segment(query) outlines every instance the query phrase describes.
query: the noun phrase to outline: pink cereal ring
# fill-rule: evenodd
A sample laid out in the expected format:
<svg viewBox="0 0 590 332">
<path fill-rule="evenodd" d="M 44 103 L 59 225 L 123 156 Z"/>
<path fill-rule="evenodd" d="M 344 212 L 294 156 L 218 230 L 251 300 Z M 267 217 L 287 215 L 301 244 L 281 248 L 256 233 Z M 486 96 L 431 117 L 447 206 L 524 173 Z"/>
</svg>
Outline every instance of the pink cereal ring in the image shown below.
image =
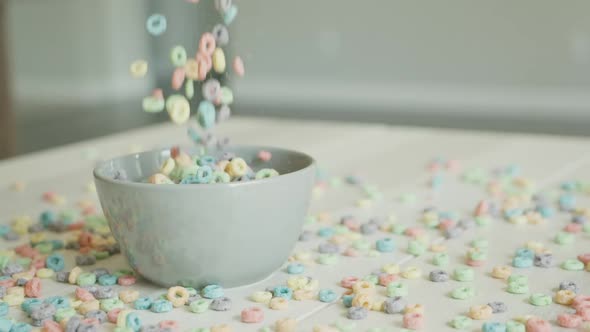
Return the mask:
<svg viewBox="0 0 590 332">
<path fill-rule="evenodd" d="M 212 60 L 211 56 L 200 52 L 199 51 L 196 55 L 196 60 L 199 65 L 199 69 L 200 68 L 202 67 L 206 69 L 206 72 L 209 72 L 212 68 Z"/>
<path fill-rule="evenodd" d="M 458 171 L 461 169 L 461 165 L 459 161 L 455 159 L 450 159 L 452 160 L 448 160 L 446 164 L 446 168 L 450 171 Z"/>
<path fill-rule="evenodd" d="M 117 323 L 117 319 L 119 314 L 122 310 L 121 308 L 111 309 L 107 314 L 108 321 L 115 324 Z"/>
<path fill-rule="evenodd" d="M 258 152 L 257 156 L 261 161 L 266 162 L 270 161 L 272 157 L 272 156 L 271 152 L 263 150 L 262 150 Z"/>
<path fill-rule="evenodd" d="M 0 280 L 0 286 L 3 286 L 7 288 L 14 287 L 16 283 L 16 280 L 12 279 L 7 279 L 5 280 Z"/>
<path fill-rule="evenodd" d="M 96 318 L 86 318 L 82 320 L 81 323 L 86 324 L 96 325 L 100 325 L 100 321 Z"/>
<path fill-rule="evenodd" d="M 159 327 L 164 330 L 165 329 L 179 330 L 179 324 L 177 321 L 171 320 L 164 320 L 158 323 Z"/>
<path fill-rule="evenodd" d="M 76 287 L 75 294 L 77 299 L 84 302 L 94 300 L 95 298 L 89 291 L 83 288 L 78 287 L 77 289 Z"/>
<path fill-rule="evenodd" d="M 132 285 L 136 283 L 136 277 L 128 275 L 124 276 L 120 276 L 118 279 L 117 283 L 122 286 L 128 286 Z"/>
<path fill-rule="evenodd" d="M 577 256 L 578 260 L 586 264 L 590 263 L 590 253 L 585 253 Z"/>
<path fill-rule="evenodd" d="M 559 326 L 569 328 L 576 328 L 580 326 L 583 320 L 580 316 L 573 314 L 559 314 L 557 317 L 557 322 Z"/>
<path fill-rule="evenodd" d="M 236 56 L 234 59 L 233 64 L 233 69 L 236 74 L 241 77 L 244 76 L 245 72 L 245 69 L 243 61 L 240 56 Z"/>
<path fill-rule="evenodd" d="M 39 256 L 34 258 L 31 264 L 31 267 L 38 269 L 45 268 L 46 264 L 46 257 L 44 256 Z"/>
<path fill-rule="evenodd" d="M 467 265 L 475 267 L 479 267 L 484 265 L 485 263 L 485 261 L 483 260 L 475 260 L 467 259 L 466 262 Z"/>
<path fill-rule="evenodd" d="M 571 306 L 575 308 L 576 307 L 585 303 L 590 303 L 590 296 L 588 295 L 577 295 L 572 302 Z"/>
<path fill-rule="evenodd" d="M 526 331 L 529 332 L 550 332 L 551 330 L 551 326 L 549 322 L 540 318 L 535 317 L 528 319 L 528 320 L 526 324 Z"/>
<path fill-rule="evenodd" d="M 476 207 L 474 213 L 475 216 L 481 216 L 487 214 L 489 211 L 489 205 L 487 201 L 483 200 L 479 202 Z"/>
<path fill-rule="evenodd" d="M 577 233 L 581 232 L 583 228 L 581 224 L 574 223 L 570 223 L 564 227 L 564 231 L 566 232 L 573 233 Z"/>
<path fill-rule="evenodd" d="M 63 329 L 60 324 L 52 320 L 45 320 L 43 323 L 43 327 L 42 331 L 45 332 L 61 332 L 64 330 Z"/>
<path fill-rule="evenodd" d="M 355 283 L 356 283 L 360 280 L 356 277 L 352 276 L 348 276 L 348 277 L 343 278 L 340 283 L 342 287 L 351 289 Z"/>
<path fill-rule="evenodd" d="M 216 47 L 216 43 L 214 35 L 212 33 L 206 32 L 201 37 L 199 44 L 199 51 L 210 56 L 214 53 Z"/>
<path fill-rule="evenodd" d="M 403 324 L 404 328 L 415 330 L 419 330 L 423 328 L 424 326 L 424 317 L 422 314 L 413 312 L 415 313 L 408 313 L 404 314 L 403 319 Z"/>
<path fill-rule="evenodd" d="M 379 285 L 386 287 L 392 282 L 397 280 L 398 278 L 398 276 L 394 274 L 390 274 L 384 273 L 379 276 Z"/>
<path fill-rule="evenodd" d="M 177 90 L 181 88 L 183 84 L 185 79 L 186 73 L 183 67 L 179 67 L 174 70 L 174 71 L 172 75 L 171 86 L 172 84 L 172 89 Z"/>
<path fill-rule="evenodd" d="M 39 278 L 35 277 L 26 282 L 24 289 L 25 293 L 26 296 L 30 298 L 36 298 L 40 297 L 41 293 L 41 281 Z"/>
<path fill-rule="evenodd" d="M 346 226 L 349 230 L 354 231 L 358 231 L 360 228 L 360 222 L 357 220 L 353 218 L 347 218 L 341 221 L 342 225 Z"/>
<path fill-rule="evenodd" d="M 405 234 L 406 235 L 412 237 L 416 237 L 421 235 L 425 232 L 424 231 L 422 228 L 416 227 L 410 227 L 406 229 Z"/>
<path fill-rule="evenodd" d="M 358 257 L 360 254 L 356 249 L 352 248 L 347 248 L 343 253 L 344 256 L 353 257 Z"/>
<path fill-rule="evenodd" d="M 258 323 L 264 320 L 264 313 L 262 309 L 257 307 L 250 307 L 252 308 L 247 308 L 241 311 L 241 321 L 245 323 Z"/>
<path fill-rule="evenodd" d="M 163 90 L 158 88 L 159 89 L 154 89 L 152 92 L 152 97 L 159 99 L 164 99 Z"/>
<path fill-rule="evenodd" d="M 584 321 L 590 321 L 590 305 L 578 305 L 576 309 L 576 315 L 580 316 Z"/>
<path fill-rule="evenodd" d="M 453 220 L 449 219 L 445 219 L 440 222 L 439 227 L 440 230 L 446 230 L 453 227 L 455 224 L 455 222 Z"/>
</svg>

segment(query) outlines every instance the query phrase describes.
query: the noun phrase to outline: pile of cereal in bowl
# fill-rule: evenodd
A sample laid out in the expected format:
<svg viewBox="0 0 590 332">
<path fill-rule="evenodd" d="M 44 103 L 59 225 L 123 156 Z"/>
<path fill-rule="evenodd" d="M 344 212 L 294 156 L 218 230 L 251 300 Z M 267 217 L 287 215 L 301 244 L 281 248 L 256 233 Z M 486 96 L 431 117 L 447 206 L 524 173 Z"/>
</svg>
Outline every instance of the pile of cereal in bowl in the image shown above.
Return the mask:
<svg viewBox="0 0 590 332">
<path fill-rule="evenodd" d="M 246 162 L 243 158 L 237 157 L 232 153 L 226 152 L 217 158 L 215 156 L 204 154 L 197 154 L 192 156 L 182 151 L 177 147 L 173 147 L 170 152 L 170 157 L 163 162 L 158 172 L 149 177 L 148 182 L 154 184 L 208 184 L 219 183 L 240 182 L 263 179 L 273 177 L 280 174 L 273 168 L 260 168 L 255 171 L 253 167 Z M 262 162 L 268 162 L 272 156 L 270 152 L 262 150 L 257 155 L 257 159 Z"/>
</svg>

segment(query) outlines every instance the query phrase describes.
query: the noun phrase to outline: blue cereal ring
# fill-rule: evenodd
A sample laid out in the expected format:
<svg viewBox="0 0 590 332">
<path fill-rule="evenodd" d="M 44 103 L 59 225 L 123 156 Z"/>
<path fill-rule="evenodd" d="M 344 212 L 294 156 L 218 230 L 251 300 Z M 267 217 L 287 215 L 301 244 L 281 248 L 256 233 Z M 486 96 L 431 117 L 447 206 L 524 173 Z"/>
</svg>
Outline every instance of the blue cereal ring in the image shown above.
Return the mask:
<svg viewBox="0 0 590 332">
<path fill-rule="evenodd" d="M 43 301 L 35 298 L 31 298 L 29 299 L 25 299 L 21 305 L 21 309 L 29 315 L 30 315 L 34 307 L 39 305 L 44 302 Z M 2 315 L 0 312 L 0 316 L 4 316 L 6 315 Z"/>
<path fill-rule="evenodd" d="M 482 326 L 482 332 L 506 332 L 507 328 L 505 324 L 497 322 L 485 322 Z"/>
<path fill-rule="evenodd" d="M 292 299 L 293 293 L 293 292 L 289 287 L 283 286 L 278 286 L 273 289 L 273 293 L 274 297 L 281 297 L 288 300 Z"/>
<path fill-rule="evenodd" d="M 333 291 L 329 289 L 324 289 L 319 291 L 318 297 L 321 302 L 324 302 L 329 303 L 334 302 L 337 298 L 338 297 L 336 293 Z"/>
<path fill-rule="evenodd" d="M 384 238 L 386 239 L 381 239 L 376 242 L 376 249 L 380 252 L 392 252 L 395 248 L 395 243 L 393 239 L 391 238 Z"/>
<path fill-rule="evenodd" d="M 12 326 L 9 331 L 12 332 L 28 332 L 32 330 L 32 326 L 26 323 L 22 322 L 19 322 L 13 325 Z"/>
<path fill-rule="evenodd" d="M 287 273 L 292 274 L 300 274 L 304 272 L 305 270 L 305 268 L 303 264 L 299 263 L 292 263 L 287 266 Z"/>
<path fill-rule="evenodd" d="M 9 305 L 5 302 L 0 302 L 0 317 L 4 317 L 8 314 L 9 310 Z"/>
<path fill-rule="evenodd" d="M 160 299 L 153 302 L 150 308 L 152 312 L 159 313 L 163 313 L 172 311 L 173 307 L 173 306 L 171 302 L 167 300 Z"/>
<path fill-rule="evenodd" d="M 147 297 L 143 297 L 138 299 L 134 302 L 134 308 L 138 310 L 148 310 L 151 306 L 153 302 L 153 301 L 151 298 Z"/>
<path fill-rule="evenodd" d="M 141 328 L 141 321 L 139 317 L 135 312 L 130 312 L 126 317 L 126 327 L 131 329 L 136 332 L 140 330 Z"/>
<path fill-rule="evenodd" d="M 201 292 L 203 297 L 209 299 L 214 299 L 219 298 L 224 296 L 224 291 L 222 287 L 218 285 L 208 285 L 203 288 Z"/>
<path fill-rule="evenodd" d="M 150 16 L 149 16 L 147 20 L 146 21 L 146 28 L 149 33 L 154 36 L 158 36 L 162 34 L 166 31 L 167 27 L 167 21 L 165 16 L 160 14 L 154 14 Z"/>
<path fill-rule="evenodd" d="M 66 308 L 70 308 L 70 303 L 68 299 L 64 297 L 60 296 L 51 296 L 53 297 L 49 297 L 44 300 L 44 303 L 48 303 L 54 305 L 56 309 Z"/>
<path fill-rule="evenodd" d="M 56 272 L 62 271 L 65 267 L 65 261 L 63 255 L 59 253 L 55 253 L 50 255 L 46 258 L 46 267 Z"/>
<path fill-rule="evenodd" d="M 347 308 L 350 308 L 352 305 L 352 300 L 353 302 L 354 295 L 344 295 L 342 298 L 343 305 Z"/>
<path fill-rule="evenodd" d="M 111 286 L 116 284 L 118 279 L 117 276 L 112 275 L 108 274 L 107 274 L 100 276 L 98 279 L 98 284 L 102 285 L 103 286 Z"/>
<path fill-rule="evenodd" d="M 205 155 L 207 156 L 202 156 L 198 159 L 197 164 L 200 166 L 211 166 L 215 165 L 216 161 L 216 159 L 212 156 Z"/>
<path fill-rule="evenodd" d="M 204 100 L 199 103 L 198 110 L 198 114 L 197 118 L 198 122 L 203 128 L 207 129 L 213 127 L 215 124 L 215 107 L 210 101 Z"/>
<path fill-rule="evenodd" d="M 195 179 L 196 183 L 204 184 L 208 183 L 212 180 L 214 171 L 213 170 L 210 166 L 206 165 L 205 166 L 201 166 L 197 171 L 195 176 L 194 177 L 194 181 Z"/>
</svg>

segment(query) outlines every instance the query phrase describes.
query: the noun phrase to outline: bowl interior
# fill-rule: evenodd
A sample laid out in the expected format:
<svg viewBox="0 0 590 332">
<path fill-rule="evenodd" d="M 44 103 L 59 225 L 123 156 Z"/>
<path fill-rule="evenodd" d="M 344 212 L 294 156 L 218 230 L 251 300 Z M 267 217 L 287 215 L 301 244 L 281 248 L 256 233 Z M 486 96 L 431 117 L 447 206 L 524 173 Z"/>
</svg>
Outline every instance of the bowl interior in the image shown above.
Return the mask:
<svg viewBox="0 0 590 332">
<path fill-rule="evenodd" d="M 220 157 L 224 152 L 231 152 L 237 157 L 243 158 L 254 171 L 264 168 L 273 168 L 277 170 L 279 174 L 284 175 L 298 171 L 310 166 L 313 164 L 313 158 L 303 153 L 291 150 L 271 147 L 249 146 L 230 146 L 222 150 L 214 149 L 206 151 L 206 154 L 216 157 Z M 118 157 L 98 164 L 94 172 L 96 177 L 109 181 L 115 180 L 121 178 L 134 182 L 142 182 L 150 176 L 158 171 L 165 160 L 170 157 L 170 148 L 165 148 Z M 272 153 L 272 157 L 270 161 L 266 162 L 261 161 L 257 156 L 258 152 L 262 150 L 268 151 Z M 182 150 L 192 155 L 197 153 L 197 148 L 183 148 Z"/>
</svg>

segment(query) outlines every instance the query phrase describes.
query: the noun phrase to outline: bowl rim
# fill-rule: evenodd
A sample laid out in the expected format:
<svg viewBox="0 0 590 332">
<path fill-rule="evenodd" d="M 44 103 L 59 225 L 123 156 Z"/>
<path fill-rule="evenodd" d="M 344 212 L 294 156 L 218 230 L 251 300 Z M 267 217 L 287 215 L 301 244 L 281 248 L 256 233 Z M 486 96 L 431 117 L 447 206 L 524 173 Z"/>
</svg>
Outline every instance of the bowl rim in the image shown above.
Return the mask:
<svg viewBox="0 0 590 332">
<path fill-rule="evenodd" d="M 316 166 L 316 160 L 308 154 L 295 150 L 271 146 L 247 145 L 230 145 L 227 150 L 245 148 L 263 150 L 278 150 L 299 155 L 307 159 L 309 163 L 304 167 L 283 175 L 267 178 L 242 182 L 216 183 L 212 183 L 193 185 L 156 185 L 149 183 L 119 180 L 99 174 L 99 170 L 115 160 L 127 158 L 138 158 L 140 155 L 149 154 L 156 152 L 160 153 L 171 149 L 172 147 L 157 148 L 149 150 L 117 156 L 100 162 L 96 164 L 93 170 L 94 181 L 99 180 L 114 185 L 135 188 L 149 188 L 152 190 L 194 190 L 197 188 L 207 189 L 216 188 L 227 188 L 242 187 L 265 183 L 270 183 L 280 181 L 286 177 L 292 177 L 308 171 Z"/>
</svg>

